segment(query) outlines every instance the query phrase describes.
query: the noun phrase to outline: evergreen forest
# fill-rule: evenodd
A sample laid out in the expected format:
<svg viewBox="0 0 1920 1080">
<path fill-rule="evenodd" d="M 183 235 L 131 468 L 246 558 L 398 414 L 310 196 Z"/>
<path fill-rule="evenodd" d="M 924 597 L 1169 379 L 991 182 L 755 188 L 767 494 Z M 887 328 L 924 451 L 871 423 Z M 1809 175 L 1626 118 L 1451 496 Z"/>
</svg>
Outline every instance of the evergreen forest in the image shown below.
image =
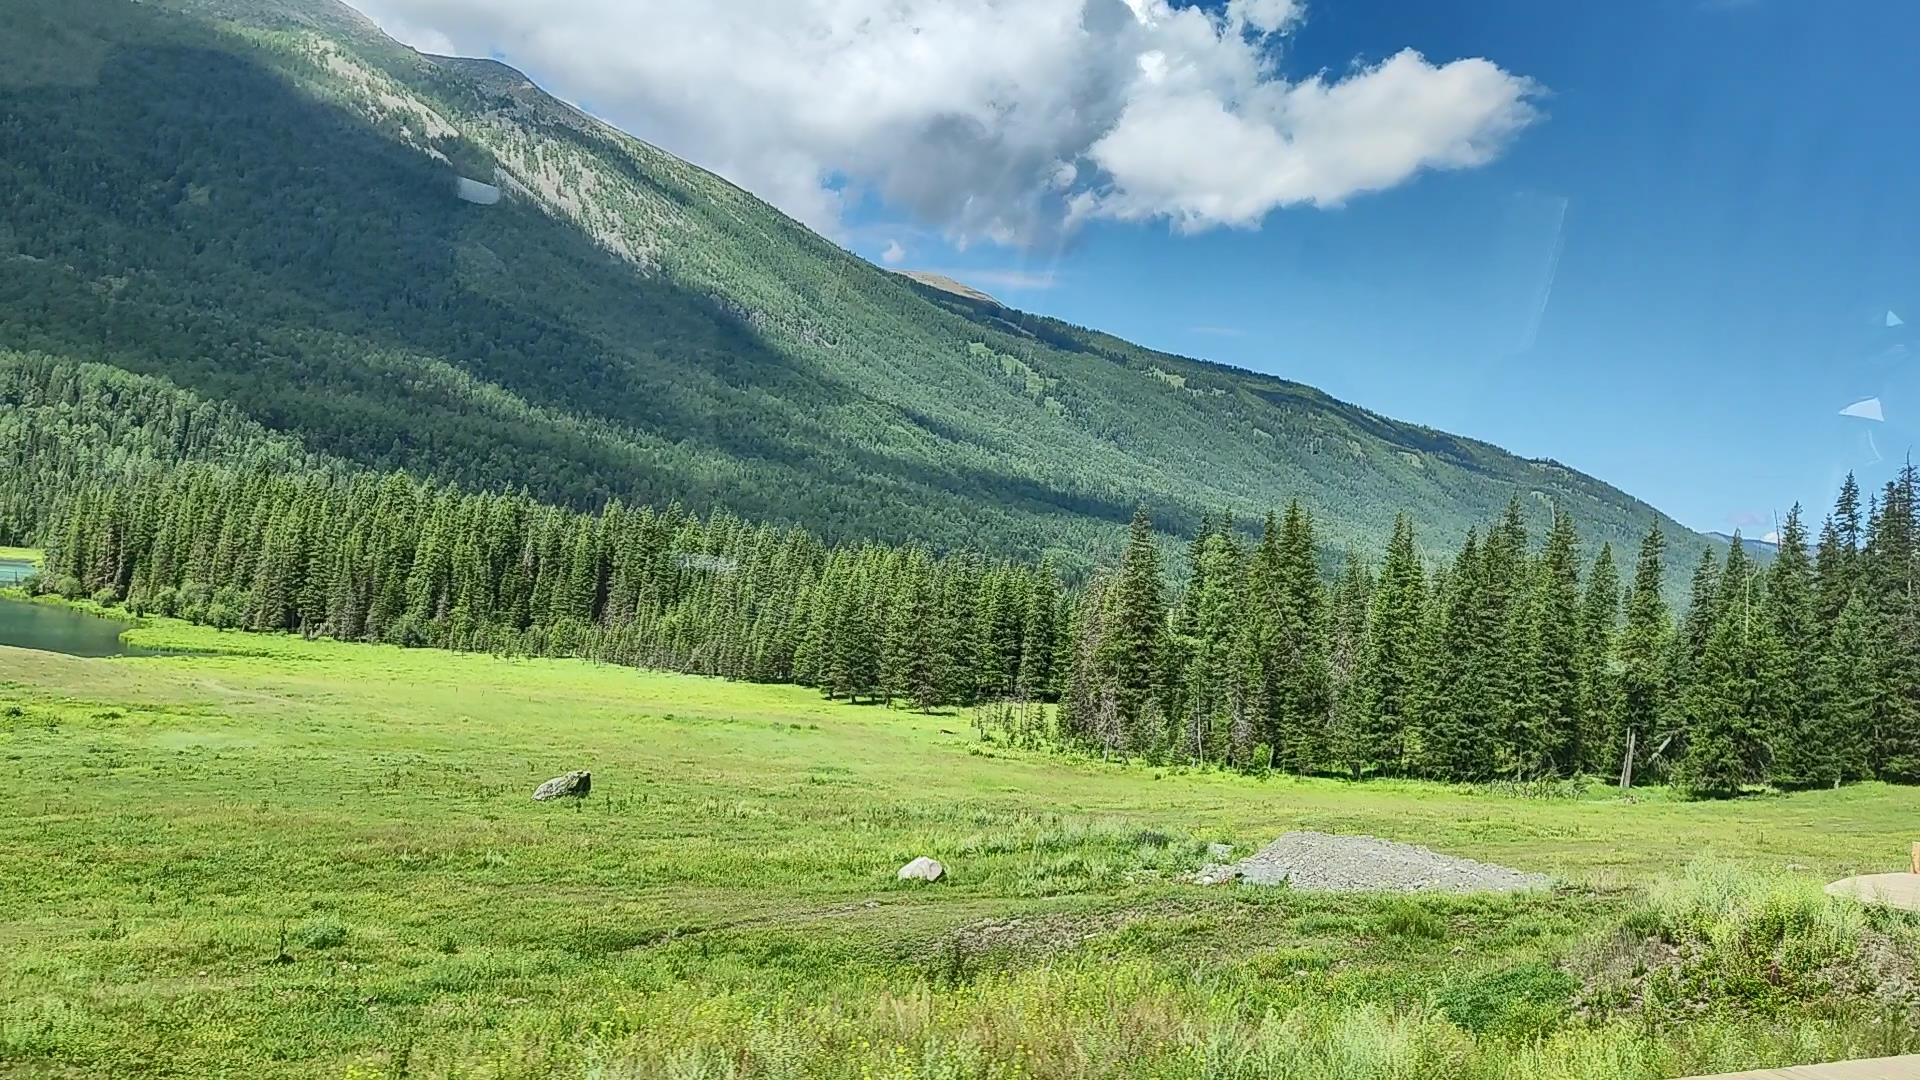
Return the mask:
<svg viewBox="0 0 1920 1080">
<path fill-rule="evenodd" d="M 1702 555 L 1678 613 L 1666 601 L 1667 539 L 1656 521 L 1633 552 L 1584 551 L 1575 520 L 1558 510 L 1544 536 L 1531 536 L 1518 498 L 1444 558 L 1422 545 L 1417 522 L 1403 513 L 1384 547 L 1327 559 L 1312 511 L 1296 500 L 1253 530 L 1223 514 L 1207 516 L 1186 549 L 1180 581 L 1145 509 L 1136 512 L 1124 546 L 1086 575 L 1069 576 L 1054 564 L 867 541 L 832 545 L 800 528 L 613 500 L 592 514 L 542 502 L 524 492 L 471 492 L 397 472 L 377 473 L 310 456 L 227 410 L 113 368 L 17 357 L 6 366 L 13 398 L 0 491 L 15 537 L 45 544 L 43 590 L 222 627 L 511 654 L 574 656 L 738 679 L 811 685 L 826 695 L 923 710 L 984 705 L 1024 735 L 1111 756 L 1334 776 L 1523 781 L 1586 775 L 1667 781 L 1694 795 L 1732 795 L 1757 785 L 1810 788 L 1869 778 L 1920 783 L 1920 547 L 1913 466 L 1865 497 L 1850 477 L 1814 537 L 1796 507 L 1769 566 L 1757 564 L 1737 538 L 1724 558 Z"/>
</svg>

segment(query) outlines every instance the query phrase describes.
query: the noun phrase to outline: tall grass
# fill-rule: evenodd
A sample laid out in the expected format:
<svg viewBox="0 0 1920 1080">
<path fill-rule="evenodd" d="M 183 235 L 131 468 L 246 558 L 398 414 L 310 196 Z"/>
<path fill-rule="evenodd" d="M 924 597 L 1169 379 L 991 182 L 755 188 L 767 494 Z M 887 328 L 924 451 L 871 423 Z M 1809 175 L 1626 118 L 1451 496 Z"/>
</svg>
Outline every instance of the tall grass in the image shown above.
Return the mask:
<svg viewBox="0 0 1920 1080">
<path fill-rule="evenodd" d="M 1477 1038 L 1435 1010 L 1325 1004 L 1284 1010 L 1252 1008 L 1246 996 L 1175 979 L 1142 963 L 1105 967 L 1068 966 L 984 979 L 967 988 L 809 1001 L 748 995 L 698 996 L 672 991 L 620 1003 L 600 1025 L 589 1053 L 591 1075 L 609 1080 L 780 1080 L 805 1076 L 822 1080 L 1100 1080 L 1123 1077 L 1188 1080 L 1423 1080 L 1433 1077 L 1639 1080 L 1781 1062 L 1818 1060 L 1883 1049 L 1890 1039 L 1870 1021 L 1851 1019 L 1787 1028 L 1748 1019 L 1714 1018 L 1674 1032 L 1654 1032 L 1628 1021 L 1574 1027 L 1529 1039 Z"/>
<path fill-rule="evenodd" d="M 1701 860 L 1675 876 L 1655 880 L 1613 932 L 1575 956 L 1594 986 L 1593 1003 L 1603 1011 L 1636 1006 L 1659 1020 L 1700 1013 L 1774 1013 L 1793 1006 L 1847 1007 L 1855 999 L 1878 1000 L 1897 1011 L 1901 1001 L 1870 968 L 1879 964 L 1893 980 L 1920 969 L 1920 921 L 1895 913 L 1877 912 L 1851 900 L 1827 896 L 1819 879 L 1783 871 L 1756 870 L 1717 860 Z"/>
</svg>

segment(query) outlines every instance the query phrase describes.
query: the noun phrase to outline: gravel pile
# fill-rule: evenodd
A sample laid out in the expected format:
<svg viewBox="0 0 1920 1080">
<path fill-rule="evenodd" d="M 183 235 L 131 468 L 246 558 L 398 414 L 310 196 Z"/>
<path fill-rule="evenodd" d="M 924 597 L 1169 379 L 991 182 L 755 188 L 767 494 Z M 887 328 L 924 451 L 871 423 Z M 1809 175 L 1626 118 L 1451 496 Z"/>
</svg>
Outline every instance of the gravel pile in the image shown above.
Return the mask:
<svg viewBox="0 0 1920 1080">
<path fill-rule="evenodd" d="M 1440 854 L 1426 848 L 1364 836 L 1343 836 L 1311 831 L 1289 832 L 1247 858 L 1234 863 L 1206 866 L 1195 880 L 1202 885 L 1236 881 L 1253 885 L 1287 885 L 1295 889 L 1344 892 L 1381 891 L 1404 892 L 1431 891 L 1455 893 L 1512 892 L 1545 887 L 1550 883 L 1544 875 L 1524 873 L 1495 865 Z"/>
</svg>

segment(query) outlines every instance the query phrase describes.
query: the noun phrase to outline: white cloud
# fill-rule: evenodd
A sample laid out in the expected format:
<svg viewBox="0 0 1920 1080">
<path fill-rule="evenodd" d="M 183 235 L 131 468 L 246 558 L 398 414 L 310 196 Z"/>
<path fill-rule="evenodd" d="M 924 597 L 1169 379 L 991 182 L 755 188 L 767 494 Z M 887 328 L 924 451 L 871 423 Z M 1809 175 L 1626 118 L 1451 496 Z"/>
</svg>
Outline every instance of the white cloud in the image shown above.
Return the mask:
<svg viewBox="0 0 1920 1080">
<path fill-rule="evenodd" d="M 1130 220 L 1169 217 L 1180 230 L 1193 231 L 1219 225 L 1255 226 L 1273 208 L 1297 204 L 1336 205 L 1357 194 L 1396 186 L 1425 168 L 1467 168 L 1493 160 L 1518 130 L 1534 120 L 1526 85 L 1485 60 L 1461 60 L 1437 68 L 1415 52 L 1407 51 L 1333 83 L 1317 77 L 1293 85 L 1270 81 L 1256 86 L 1238 103 L 1208 88 L 1142 93 L 1127 106 L 1115 128 L 1090 147 L 1089 155 L 1115 182 L 1087 208 L 1090 212 Z"/>
<path fill-rule="evenodd" d="M 418 51 L 434 55 L 452 55 L 458 53 L 455 41 L 446 34 L 429 26 L 419 25 L 399 15 L 382 15 L 378 20 L 386 33 Z"/>
<path fill-rule="evenodd" d="M 1536 115 L 1537 86 L 1481 58 L 1434 64 L 1412 50 L 1339 74 L 1288 78 L 1278 65 L 1286 37 L 1304 26 L 1301 0 L 1230 0 L 1223 11 L 1143 0 L 636 0 L 355 0 L 384 25 L 420 47 L 482 55 L 497 50 L 635 134 L 726 175 L 818 228 L 835 229 L 847 205 L 873 193 L 958 242 L 1031 243 L 1089 218 L 1169 222 L 1183 231 L 1257 224 L 1277 207 L 1327 205 L 1406 182 L 1423 170 L 1474 167 L 1493 160 Z"/>
<path fill-rule="evenodd" d="M 880 257 L 882 263 L 888 266 L 896 266 L 904 262 L 907 256 L 907 252 L 897 239 L 890 239 Z"/>
<path fill-rule="evenodd" d="M 1272 33 L 1285 30 L 1304 15 L 1302 4 L 1297 0 L 1229 0 L 1227 11 L 1228 22 L 1235 27 L 1249 27 L 1259 33 Z"/>
</svg>

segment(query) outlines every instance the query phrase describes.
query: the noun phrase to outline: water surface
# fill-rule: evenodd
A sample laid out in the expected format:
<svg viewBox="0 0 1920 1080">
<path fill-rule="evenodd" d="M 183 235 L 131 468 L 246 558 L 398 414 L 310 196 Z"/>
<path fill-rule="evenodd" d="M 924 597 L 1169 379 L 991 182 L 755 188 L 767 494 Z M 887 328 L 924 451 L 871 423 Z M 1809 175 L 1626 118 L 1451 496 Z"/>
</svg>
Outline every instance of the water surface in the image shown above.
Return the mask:
<svg viewBox="0 0 1920 1080">
<path fill-rule="evenodd" d="M 0 646 L 11 646 L 83 657 L 101 657 L 131 655 L 152 655 L 155 651 L 128 645 L 119 636 L 133 624 L 120 620 L 100 617 L 57 606 L 0 598 Z"/>
<path fill-rule="evenodd" d="M 0 587 L 16 584 L 34 572 L 35 568 L 33 564 L 22 560 L 0 559 Z"/>
</svg>

